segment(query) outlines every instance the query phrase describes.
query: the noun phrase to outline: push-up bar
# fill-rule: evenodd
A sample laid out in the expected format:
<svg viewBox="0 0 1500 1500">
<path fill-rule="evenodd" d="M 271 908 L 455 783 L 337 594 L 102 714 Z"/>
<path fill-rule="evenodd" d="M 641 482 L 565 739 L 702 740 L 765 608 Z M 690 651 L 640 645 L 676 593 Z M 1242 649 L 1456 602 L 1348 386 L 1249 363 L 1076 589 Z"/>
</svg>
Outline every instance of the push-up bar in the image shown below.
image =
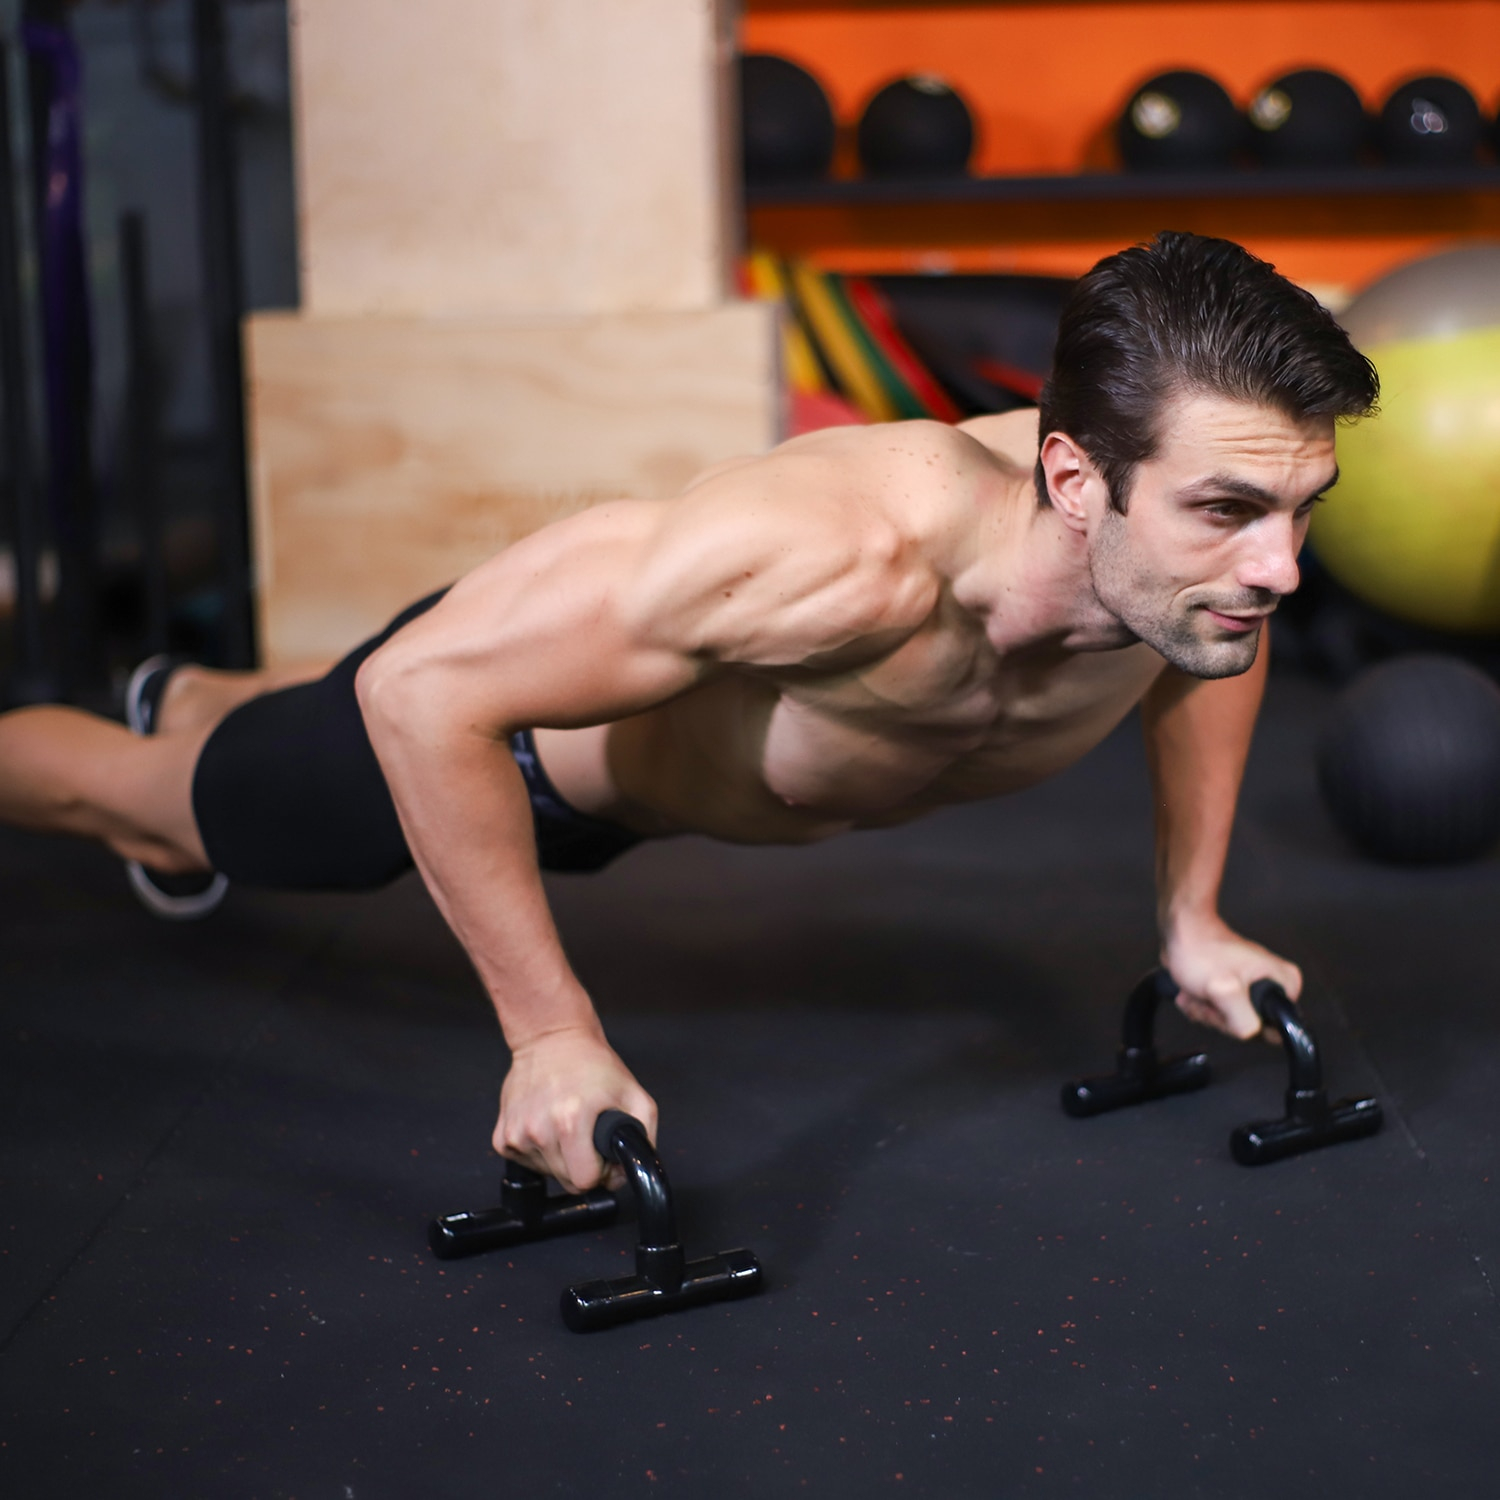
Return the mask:
<svg viewBox="0 0 1500 1500">
<path fill-rule="evenodd" d="M 1321 1061 L 1316 1042 L 1298 1007 L 1275 982 L 1265 978 L 1250 986 L 1250 998 L 1263 1022 L 1281 1035 L 1290 1072 L 1283 1117 L 1239 1126 L 1230 1136 L 1231 1155 L 1242 1165 L 1262 1165 L 1303 1152 L 1372 1135 L 1382 1126 L 1380 1101 L 1372 1097 L 1329 1100 L 1323 1085 Z M 1122 1041 L 1115 1072 L 1064 1084 L 1061 1105 L 1070 1116 L 1085 1117 L 1202 1088 L 1211 1080 L 1208 1059 L 1203 1053 L 1160 1058 L 1153 1040 L 1155 1011 L 1160 1003 L 1175 999 L 1179 988 L 1164 969 L 1147 974 L 1127 998 Z"/>
</svg>

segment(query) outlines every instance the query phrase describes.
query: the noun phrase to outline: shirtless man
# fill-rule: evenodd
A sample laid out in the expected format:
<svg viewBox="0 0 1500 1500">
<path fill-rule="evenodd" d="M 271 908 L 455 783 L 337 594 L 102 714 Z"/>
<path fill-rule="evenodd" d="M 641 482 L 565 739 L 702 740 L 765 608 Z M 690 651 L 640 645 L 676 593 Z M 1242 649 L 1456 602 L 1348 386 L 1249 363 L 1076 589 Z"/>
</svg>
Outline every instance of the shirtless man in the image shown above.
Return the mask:
<svg viewBox="0 0 1500 1500">
<path fill-rule="evenodd" d="M 511 1052 L 493 1145 L 579 1191 L 601 1180 L 590 1127 L 603 1108 L 622 1107 L 656 1131 L 656 1106 L 610 1047 L 590 999 L 569 967 L 548 910 L 538 867 L 597 868 L 641 838 L 696 832 L 740 843 L 806 843 L 1027 787 L 1077 760 L 1140 703 L 1156 797 L 1160 947 L 1189 1017 L 1241 1038 L 1260 1030 L 1247 987 L 1264 975 L 1299 993 L 1299 969 L 1229 929 L 1216 910 L 1235 802 L 1266 673 L 1266 618 L 1299 581 L 1296 559 L 1313 505 L 1336 480 L 1334 423 L 1374 408 L 1375 372 L 1318 304 L 1235 245 L 1188 235 L 1169 235 L 1101 261 L 1067 306 L 1042 408 L 948 426 L 923 421 L 813 434 L 707 472 L 674 501 L 606 503 L 526 538 L 406 615 L 323 677 L 295 685 L 186 668 L 161 678 L 150 739 L 68 709 L 23 709 L 0 719 L 0 818 L 100 838 L 164 883 L 169 872 L 217 871 L 246 884 L 353 888 L 381 884 L 415 863 L 491 996 Z"/>
</svg>

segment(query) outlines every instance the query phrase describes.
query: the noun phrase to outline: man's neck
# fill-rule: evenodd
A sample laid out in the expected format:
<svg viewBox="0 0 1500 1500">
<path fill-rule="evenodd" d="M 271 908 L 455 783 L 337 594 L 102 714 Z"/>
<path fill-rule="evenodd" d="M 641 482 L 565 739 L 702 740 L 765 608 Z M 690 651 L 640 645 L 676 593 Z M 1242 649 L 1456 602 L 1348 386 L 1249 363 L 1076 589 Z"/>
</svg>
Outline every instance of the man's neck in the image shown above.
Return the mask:
<svg viewBox="0 0 1500 1500">
<path fill-rule="evenodd" d="M 1030 477 L 1009 486 L 1003 500 L 976 528 L 974 554 L 952 580 L 957 601 L 983 619 L 990 644 L 1003 655 L 1052 650 L 1065 654 L 1120 649 L 1134 640 L 1098 600 L 1090 575 L 1087 539 L 1068 526 L 1053 507 L 1039 505 Z"/>
</svg>

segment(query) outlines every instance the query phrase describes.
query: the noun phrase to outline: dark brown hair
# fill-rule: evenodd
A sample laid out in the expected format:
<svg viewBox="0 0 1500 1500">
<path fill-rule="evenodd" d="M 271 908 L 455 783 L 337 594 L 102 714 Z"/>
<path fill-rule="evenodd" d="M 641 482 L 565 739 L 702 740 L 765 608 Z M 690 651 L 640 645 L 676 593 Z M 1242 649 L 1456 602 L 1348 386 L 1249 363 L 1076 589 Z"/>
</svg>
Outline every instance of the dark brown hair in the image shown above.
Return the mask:
<svg viewBox="0 0 1500 1500">
<path fill-rule="evenodd" d="M 1174 393 L 1207 393 L 1278 409 L 1296 420 L 1322 416 L 1348 420 L 1374 412 L 1380 388 L 1375 370 L 1318 300 L 1234 242 L 1181 232 L 1164 232 L 1151 241 L 1108 256 L 1078 282 L 1062 312 L 1052 371 L 1041 392 L 1039 438 L 1058 430 L 1077 441 L 1105 479 L 1113 508 L 1125 512 L 1136 465 L 1156 455 L 1162 406 Z M 1038 459 L 1035 480 L 1041 504 L 1049 504 L 1046 479 Z"/>
</svg>

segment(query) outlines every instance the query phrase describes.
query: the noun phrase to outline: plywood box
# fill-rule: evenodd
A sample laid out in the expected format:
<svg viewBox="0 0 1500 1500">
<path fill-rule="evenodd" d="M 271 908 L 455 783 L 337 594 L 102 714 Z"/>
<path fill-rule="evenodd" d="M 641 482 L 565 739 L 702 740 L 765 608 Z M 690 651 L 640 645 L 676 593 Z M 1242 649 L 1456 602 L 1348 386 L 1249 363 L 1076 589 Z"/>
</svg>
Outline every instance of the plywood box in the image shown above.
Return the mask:
<svg viewBox="0 0 1500 1500">
<path fill-rule="evenodd" d="M 401 607 L 458 576 L 522 534 L 601 499 L 669 497 L 709 463 L 771 446 L 778 434 L 777 312 L 770 304 L 739 302 L 704 311 L 597 318 L 504 319 L 330 318 L 271 313 L 249 319 L 246 338 L 257 581 L 262 660 L 269 664 L 338 654 L 385 623 Z"/>
<path fill-rule="evenodd" d="M 303 306 L 312 315 L 618 311 L 707 308 L 723 297 L 730 243 L 725 81 L 732 41 L 726 0 L 293 0 L 293 29 Z"/>
</svg>

